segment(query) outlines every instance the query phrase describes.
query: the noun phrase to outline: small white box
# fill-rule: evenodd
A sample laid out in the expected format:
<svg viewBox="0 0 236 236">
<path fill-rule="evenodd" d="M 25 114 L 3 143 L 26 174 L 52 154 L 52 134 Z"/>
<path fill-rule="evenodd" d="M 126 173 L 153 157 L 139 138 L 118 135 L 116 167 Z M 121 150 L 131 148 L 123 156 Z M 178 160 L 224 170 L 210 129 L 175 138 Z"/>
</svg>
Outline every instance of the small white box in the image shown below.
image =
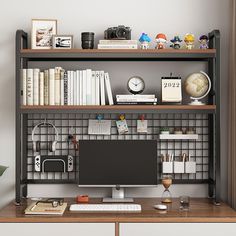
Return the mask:
<svg viewBox="0 0 236 236">
<path fill-rule="evenodd" d="M 174 164 L 174 173 L 184 173 L 184 168 L 185 170 L 184 166 L 185 168 L 184 162 L 179 162 L 175 161 Z"/>
<path fill-rule="evenodd" d="M 162 162 L 162 173 L 169 174 L 169 173 L 173 173 L 173 162 Z"/>
<path fill-rule="evenodd" d="M 185 162 L 185 173 L 196 173 L 196 162 Z"/>
</svg>

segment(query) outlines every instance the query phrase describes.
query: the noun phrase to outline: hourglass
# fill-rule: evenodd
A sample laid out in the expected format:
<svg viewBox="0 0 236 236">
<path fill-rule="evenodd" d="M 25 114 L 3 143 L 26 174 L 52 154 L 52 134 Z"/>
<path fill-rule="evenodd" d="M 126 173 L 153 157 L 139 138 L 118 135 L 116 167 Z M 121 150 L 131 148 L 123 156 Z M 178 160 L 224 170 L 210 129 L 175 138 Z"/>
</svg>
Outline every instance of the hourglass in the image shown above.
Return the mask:
<svg viewBox="0 0 236 236">
<path fill-rule="evenodd" d="M 171 194 L 169 190 L 170 185 L 171 187 L 172 181 L 172 176 L 170 175 L 166 175 L 162 177 L 162 185 L 163 185 L 165 189 L 162 195 L 162 203 L 172 203 L 172 198 Z"/>
</svg>

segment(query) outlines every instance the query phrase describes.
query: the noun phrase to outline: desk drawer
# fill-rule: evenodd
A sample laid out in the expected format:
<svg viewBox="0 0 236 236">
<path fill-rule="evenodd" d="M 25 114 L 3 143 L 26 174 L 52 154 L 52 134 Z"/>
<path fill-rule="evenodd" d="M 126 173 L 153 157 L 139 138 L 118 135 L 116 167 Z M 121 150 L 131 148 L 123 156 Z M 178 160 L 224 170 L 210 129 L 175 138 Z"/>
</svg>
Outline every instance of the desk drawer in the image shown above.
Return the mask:
<svg viewBox="0 0 236 236">
<path fill-rule="evenodd" d="M 120 236 L 159 236 L 163 235 L 166 236 L 208 236 L 212 235 L 217 236 L 224 236 L 222 235 L 235 236 L 236 234 L 236 223 L 121 223 L 120 226 Z"/>
<path fill-rule="evenodd" d="M 0 235 L 15 236 L 17 235 L 22 236 L 54 236 L 52 235 L 59 236 L 69 236 L 73 235 L 78 236 L 95 236 L 93 235 L 100 236 L 115 236 L 115 224 L 111 223 L 0 223 Z"/>
</svg>

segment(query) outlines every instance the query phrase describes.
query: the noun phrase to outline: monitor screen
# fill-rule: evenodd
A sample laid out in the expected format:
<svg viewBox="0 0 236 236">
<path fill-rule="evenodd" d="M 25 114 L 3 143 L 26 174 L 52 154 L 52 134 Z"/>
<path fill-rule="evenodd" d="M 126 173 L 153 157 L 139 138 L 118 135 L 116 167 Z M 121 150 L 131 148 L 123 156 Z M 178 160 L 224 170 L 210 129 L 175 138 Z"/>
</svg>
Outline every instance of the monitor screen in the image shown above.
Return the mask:
<svg viewBox="0 0 236 236">
<path fill-rule="evenodd" d="M 81 140 L 79 143 L 79 186 L 118 186 L 116 185 L 125 186 L 148 186 L 157 185 L 157 142 L 154 140 Z"/>
</svg>

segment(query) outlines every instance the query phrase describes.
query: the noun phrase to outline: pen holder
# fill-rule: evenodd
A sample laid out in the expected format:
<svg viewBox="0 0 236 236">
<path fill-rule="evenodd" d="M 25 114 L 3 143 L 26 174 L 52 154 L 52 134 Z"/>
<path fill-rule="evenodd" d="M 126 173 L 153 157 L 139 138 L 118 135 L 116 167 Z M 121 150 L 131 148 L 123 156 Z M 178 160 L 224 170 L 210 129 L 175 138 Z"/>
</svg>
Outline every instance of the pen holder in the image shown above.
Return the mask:
<svg viewBox="0 0 236 236">
<path fill-rule="evenodd" d="M 184 162 L 179 162 L 175 161 L 174 164 L 174 173 L 184 173 L 184 166 L 185 168 Z"/>
<path fill-rule="evenodd" d="M 173 162 L 162 162 L 162 173 L 168 174 L 173 173 Z"/>
<path fill-rule="evenodd" d="M 188 174 L 192 173 L 196 173 L 196 162 L 191 162 L 193 161 L 189 162 L 185 162 L 185 173 L 190 173 Z"/>
</svg>

